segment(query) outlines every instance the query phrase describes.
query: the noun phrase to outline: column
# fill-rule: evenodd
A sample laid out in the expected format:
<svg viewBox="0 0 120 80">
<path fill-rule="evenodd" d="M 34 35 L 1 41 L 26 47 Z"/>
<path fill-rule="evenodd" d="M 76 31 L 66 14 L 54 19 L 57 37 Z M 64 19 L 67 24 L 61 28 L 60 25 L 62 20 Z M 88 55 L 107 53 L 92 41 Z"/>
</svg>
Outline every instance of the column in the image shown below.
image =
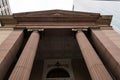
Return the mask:
<svg viewBox="0 0 120 80">
<path fill-rule="evenodd" d="M 1 46 L 0 44 L 0 80 L 4 80 L 3 79 L 8 70 L 10 66 L 14 60 L 17 53 L 23 41 L 24 33 L 23 35 L 23 30 L 15 30 L 13 31 L 12 31 L 8 37 L 3 41 L 5 42 L 2 42 Z"/>
<path fill-rule="evenodd" d="M 12 72 L 10 76 L 9 80 L 29 80 L 30 75 L 32 68 L 33 64 L 37 49 L 40 37 L 38 32 L 37 31 L 33 31 L 31 34 L 31 35 L 25 46 L 25 47 L 22 52 L 19 58 L 17 63 L 16 63 L 15 67 Z"/>
<path fill-rule="evenodd" d="M 120 50 L 107 36 L 100 30 L 92 30 L 91 33 L 91 37 L 95 44 L 96 49 L 98 50 L 101 57 L 106 64 L 115 76 L 117 79 L 118 80 L 120 80 Z"/>
<path fill-rule="evenodd" d="M 110 75 L 104 66 L 102 62 L 95 51 L 90 43 L 83 32 L 81 31 L 79 31 L 76 35 L 77 40 L 81 51 L 86 64 L 92 79 L 93 80 L 112 80 L 112 79 Z"/>
</svg>

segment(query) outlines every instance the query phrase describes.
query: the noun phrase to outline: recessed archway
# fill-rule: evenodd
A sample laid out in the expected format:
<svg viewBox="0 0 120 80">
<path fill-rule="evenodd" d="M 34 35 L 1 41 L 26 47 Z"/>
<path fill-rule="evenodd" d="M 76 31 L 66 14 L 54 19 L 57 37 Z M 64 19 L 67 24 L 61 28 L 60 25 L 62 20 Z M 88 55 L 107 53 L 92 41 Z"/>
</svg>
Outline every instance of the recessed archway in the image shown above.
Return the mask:
<svg viewBox="0 0 120 80">
<path fill-rule="evenodd" d="M 47 73 L 47 78 L 70 78 L 70 75 L 69 74 L 65 69 L 61 68 L 55 68 L 51 70 Z"/>
</svg>

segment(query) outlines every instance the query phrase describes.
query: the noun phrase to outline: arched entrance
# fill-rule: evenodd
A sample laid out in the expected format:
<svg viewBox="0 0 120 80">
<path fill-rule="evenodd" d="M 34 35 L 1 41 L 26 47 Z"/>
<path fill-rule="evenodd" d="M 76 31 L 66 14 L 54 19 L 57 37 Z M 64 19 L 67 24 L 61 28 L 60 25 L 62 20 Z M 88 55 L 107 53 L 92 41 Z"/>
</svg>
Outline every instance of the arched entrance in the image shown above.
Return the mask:
<svg viewBox="0 0 120 80">
<path fill-rule="evenodd" d="M 44 65 L 43 74 L 42 80 L 75 80 L 74 77 L 71 65 L 71 60 L 69 59 L 47 59 L 44 61 Z"/>
<path fill-rule="evenodd" d="M 47 75 L 47 78 L 70 78 L 70 75 L 69 74 L 65 69 L 61 68 L 55 68 L 51 70 L 50 70 Z"/>
</svg>

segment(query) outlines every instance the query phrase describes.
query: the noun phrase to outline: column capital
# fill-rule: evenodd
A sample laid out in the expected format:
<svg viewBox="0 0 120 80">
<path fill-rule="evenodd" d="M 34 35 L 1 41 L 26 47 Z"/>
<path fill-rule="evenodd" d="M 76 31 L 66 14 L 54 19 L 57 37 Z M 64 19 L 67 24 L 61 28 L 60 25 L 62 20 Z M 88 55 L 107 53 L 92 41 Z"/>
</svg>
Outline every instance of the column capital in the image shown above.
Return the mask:
<svg viewBox="0 0 120 80">
<path fill-rule="evenodd" d="M 44 31 L 44 29 L 42 28 L 38 29 L 28 28 L 27 31 Z"/>
</svg>

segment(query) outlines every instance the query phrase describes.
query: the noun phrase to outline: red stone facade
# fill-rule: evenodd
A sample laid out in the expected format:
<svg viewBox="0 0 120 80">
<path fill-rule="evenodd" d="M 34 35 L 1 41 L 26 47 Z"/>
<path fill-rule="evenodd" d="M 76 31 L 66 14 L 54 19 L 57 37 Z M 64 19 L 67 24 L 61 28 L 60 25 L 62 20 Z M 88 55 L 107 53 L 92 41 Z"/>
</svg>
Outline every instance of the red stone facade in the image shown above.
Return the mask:
<svg viewBox="0 0 120 80">
<path fill-rule="evenodd" d="M 110 25 L 112 17 L 113 16 L 101 15 L 98 13 L 76 12 L 72 11 L 58 10 L 50 10 L 46 11 L 40 11 L 34 12 L 18 13 L 14 14 L 11 16 L 1 16 L 0 19 L 2 26 L 0 29 L 0 31 L 10 28 L 14 30 L 12 32 L 7 34 L 8 36 L 0 45 L 0 80 L 8 79 L 11 80 L 66 80 L 111 80 L 115 79 L 116 80 L 120 80 L 120 45 L 119 46 L 120 41 L 119 34 L 114 31 Z M 114 37 L 114 36 L 118 36 L 118 37 Z"/>
</svg>

